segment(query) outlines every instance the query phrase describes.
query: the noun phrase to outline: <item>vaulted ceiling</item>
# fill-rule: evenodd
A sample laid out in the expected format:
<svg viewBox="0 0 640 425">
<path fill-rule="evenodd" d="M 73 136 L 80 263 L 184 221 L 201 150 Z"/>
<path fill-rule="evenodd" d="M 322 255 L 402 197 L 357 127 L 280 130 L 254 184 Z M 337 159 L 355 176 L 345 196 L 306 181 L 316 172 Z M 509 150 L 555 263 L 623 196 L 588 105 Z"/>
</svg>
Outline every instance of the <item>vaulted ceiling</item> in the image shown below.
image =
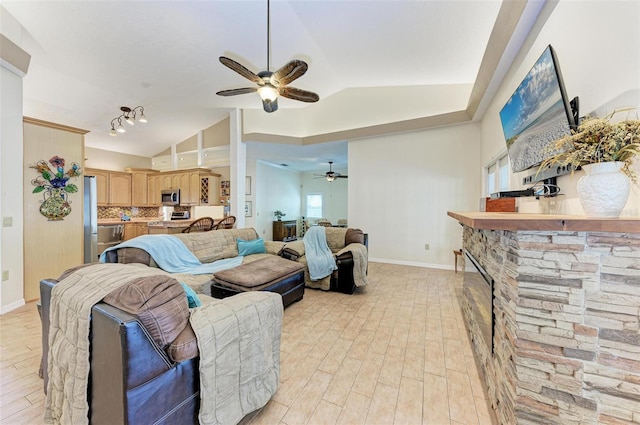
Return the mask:
<svg viewBox="0 0 640 425">
<path fill-rule="evenodd" d="M 218 56 L 229 56 L 256 72 L 267 69 L 267 0 L 159 1 L 21 1 L 3 0 L 2 5 L 2 33 L 32 56 L 29 70 L 24 80 L 24 115 L 88 130 L 86 146 L 145 156 L 152 156 L 225 118 L 233 108 L 262 110 L 262 105 L 256 93 L 226 98 L 215 95 L 218 90 L 252 86 L 250 82 L 221 64 Z M 294 59 L 304 59 L 309 65 L 308 73 L 290 85 L 318 93 L 321 99 L 317 105 L 348 101 L 357 110 L 360 101 L 370 103 L 375 96 L 382 96 L 379 102 L 402 102 L 408 88 L 443 87 L 456 85 L 467 89 L 470 99 L 481 75 L 481 67 L 494 40 L 502 2 L 495 0 L 426 1 L 300 0 L 271 0 L 271 71 Z M 149 124 L 138 124 L 120 137 L 109 137 L 110 121 L 120 114 L 120 106 L 133 107 L 143 105 Z M 308 104 L 280 98 L 280 109 L 309 108 Z M 443 99 L 425 98 L 420 101 L 427 105 Z M 496 65 L 503 53 L 504 41 L 497 51 Z M 494 74 L 493 70 L 483 83 L 485 89 Z M 327 145 L 327 158 L 331 158 L 331 145 Z"/>
</svg>

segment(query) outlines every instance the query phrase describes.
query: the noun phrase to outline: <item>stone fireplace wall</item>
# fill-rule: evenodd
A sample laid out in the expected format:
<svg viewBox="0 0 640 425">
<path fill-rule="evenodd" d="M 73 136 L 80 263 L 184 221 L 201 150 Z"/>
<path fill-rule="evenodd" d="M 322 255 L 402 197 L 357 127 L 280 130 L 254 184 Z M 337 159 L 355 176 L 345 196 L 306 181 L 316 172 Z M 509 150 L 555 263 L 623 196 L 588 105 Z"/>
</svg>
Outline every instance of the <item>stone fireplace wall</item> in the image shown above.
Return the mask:
<svg viewBox="0 0 640 425">
<path fill-rule="evenodd" d="M 464 245 L 495 280 L 495 355 L 491 354 L 471 316 L 468 303 L 463 300 L 463 312 L 477 360 L 484 374 L 490 399 L 500 423 L 591 424 L 640 424 L 640 234 L 546 231 L 503 231 L 479 230 L 464 226 Z"/>
</svg>

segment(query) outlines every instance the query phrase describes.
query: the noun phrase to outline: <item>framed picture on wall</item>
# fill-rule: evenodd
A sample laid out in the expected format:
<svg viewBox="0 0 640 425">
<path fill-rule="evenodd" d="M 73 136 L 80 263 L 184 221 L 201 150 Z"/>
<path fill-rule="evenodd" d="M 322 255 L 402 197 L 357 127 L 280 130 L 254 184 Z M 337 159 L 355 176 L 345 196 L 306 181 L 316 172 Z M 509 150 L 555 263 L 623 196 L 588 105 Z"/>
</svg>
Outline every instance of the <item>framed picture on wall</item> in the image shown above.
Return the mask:
<svg viewBox="0 0 640 425">
<path fill-rule="evenodd" d="M 251 217 L 252 215 L 252 202 L 250 201 L 245 201 L 245 217 Z"/>
<path fill-rule="evenodd" d="M 245 195 L 251 195 L 251 176 L 246 176 L 245 189 Z"/>
</svg>

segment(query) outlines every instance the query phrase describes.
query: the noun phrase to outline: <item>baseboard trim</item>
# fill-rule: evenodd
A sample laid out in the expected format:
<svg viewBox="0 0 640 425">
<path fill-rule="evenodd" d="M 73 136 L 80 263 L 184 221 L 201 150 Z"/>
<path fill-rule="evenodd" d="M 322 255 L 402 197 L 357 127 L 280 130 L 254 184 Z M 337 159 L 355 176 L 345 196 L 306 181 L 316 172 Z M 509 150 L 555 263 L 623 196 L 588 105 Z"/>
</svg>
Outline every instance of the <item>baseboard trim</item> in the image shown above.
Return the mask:
<svg viewBox="0 0 640 425">
<path fill-rule="evenodd" d="M 375 258 L 369 258 L 368 261 L 371 262 L 390 264 L 402 265 L 420 267 L 425 268 L 429 268 L 445 270 L 449 270 L 453 271 L 454 267 L 453 266 L 438 264 L 428 263 L 412 262 L 408 261 L 387 259 Z"/>
<path fill-rule="evenodd" d="M 2 307 L 0 310 L 0 315 L 4 314 L 16 309 L 25 305 L 25 301 L 24 298 L 7 305 Z"/>
</svg>

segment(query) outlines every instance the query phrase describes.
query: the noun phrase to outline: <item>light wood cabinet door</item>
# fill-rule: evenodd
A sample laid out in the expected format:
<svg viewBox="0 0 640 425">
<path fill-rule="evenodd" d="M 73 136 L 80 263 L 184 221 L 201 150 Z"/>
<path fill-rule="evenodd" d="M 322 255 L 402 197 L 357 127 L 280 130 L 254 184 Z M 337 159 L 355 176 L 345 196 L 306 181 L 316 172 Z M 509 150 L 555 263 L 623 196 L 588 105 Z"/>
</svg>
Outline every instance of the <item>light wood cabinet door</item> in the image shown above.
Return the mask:
<svg viewBox="0 0 640 425">
<path fill-rule="evenodd" d="M 125 173 L 109 173 L 109 204 L 113 206 L 131 206 L 131 174 Z"/>
<path fill-rule="evenodd" d="M 155 175 L 147 175 L 147 201 L 149 206 L 159 206 L 161 203 L 160 191 L 159 186 L 161 183 L 161 176 Z"/>
<path fill-rule="evenodd" d="M 140 171 L 132 171 L 131 176 L 132 181 L 131 186 L 131 206 L 149 206 L 148 185 L 148 173 Z"/>
<path fill-rule="evenodd" d="M 96 180 L 96 197 L 98 206 L 109 206 L 109 172 L 101 170 L 87 169 L 84 175 L 95 176 Z"/>
<path fill-rule="evenodd" d="M 172 174 L 165 174 L 161 176 L 161 182 L 160 190 L 169 189 L 173 188 L 172 187 Z"/>
<path fill-rule="evenodd" d="M 174 182 L 177 178 L 178 184 L 176 187 L 180 189 L 180 205 L 193 205 L 191 196 L 190 183 L 190 172 L 183 172 L 178 174 L 174 175 Z"/>
<path fill-rule="evenodd" d="M 189 205 L 200 205 L 201 181 L 201 177 L 200 172 L 189 172 Z"/>
</svg>

